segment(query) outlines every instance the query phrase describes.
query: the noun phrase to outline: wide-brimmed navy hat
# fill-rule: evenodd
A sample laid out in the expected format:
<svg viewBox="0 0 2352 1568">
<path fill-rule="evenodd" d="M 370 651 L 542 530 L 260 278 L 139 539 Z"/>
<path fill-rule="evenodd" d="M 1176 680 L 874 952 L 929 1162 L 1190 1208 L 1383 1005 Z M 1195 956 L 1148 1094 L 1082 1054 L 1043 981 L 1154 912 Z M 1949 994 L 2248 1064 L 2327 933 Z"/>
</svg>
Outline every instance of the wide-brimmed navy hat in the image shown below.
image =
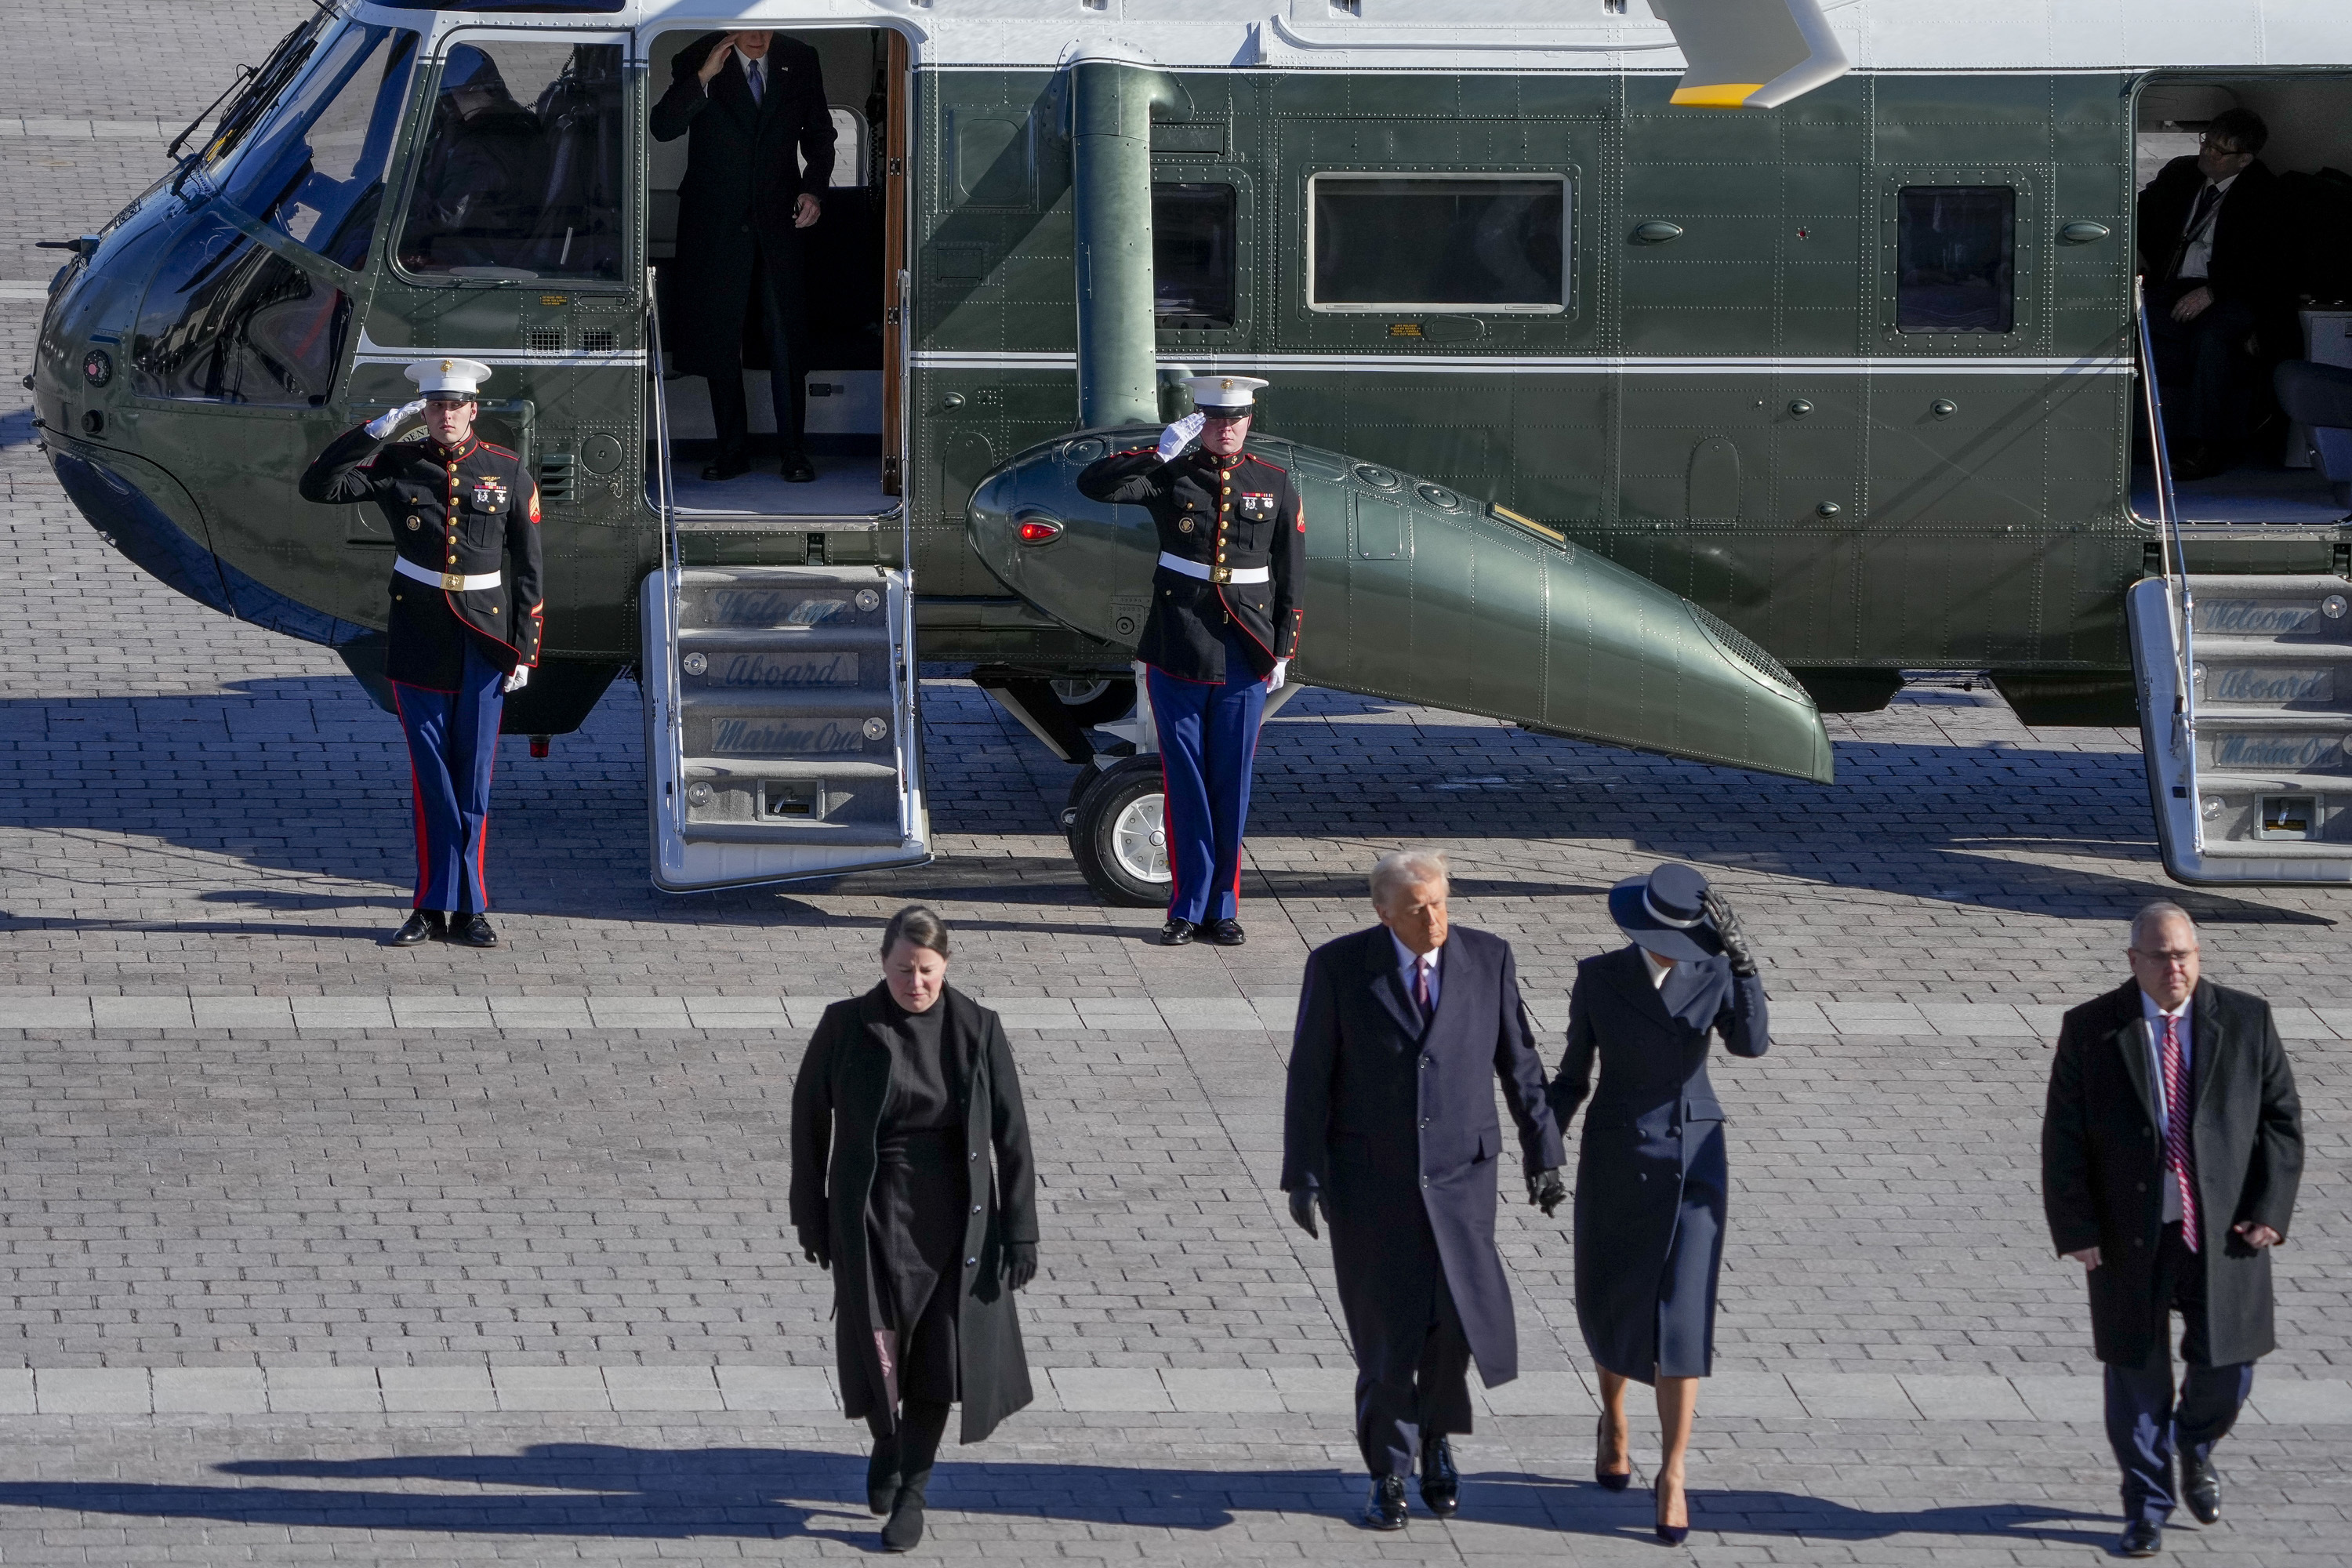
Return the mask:
<svg viewBox="0 0 2352 1568">
<path fill-rule="evenodd" d="M 1695 960 L 1716 956 L 1724 950 L 1702 903 L 1708 886 L 1704 877 L 1691 867 L 1670 863 L 1658 866 L 1646 877 L 1631 878 L 1613 886 L 1609 895 L 1609 910 L 1615 922 L 1635 943 L 1664 959 Z"/>
</svg>

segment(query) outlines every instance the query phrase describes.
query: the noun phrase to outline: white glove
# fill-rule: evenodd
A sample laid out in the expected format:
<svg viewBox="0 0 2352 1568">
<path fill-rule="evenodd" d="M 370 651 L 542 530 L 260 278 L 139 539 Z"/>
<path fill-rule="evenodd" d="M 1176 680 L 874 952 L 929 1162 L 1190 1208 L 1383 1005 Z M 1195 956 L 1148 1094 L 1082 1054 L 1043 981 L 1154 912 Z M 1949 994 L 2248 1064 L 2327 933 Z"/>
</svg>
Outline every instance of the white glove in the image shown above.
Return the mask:
<svg viewBox="0 0 2352 1568">
<path fill-rule="evenodd" d="M 502 689 L 502 694 L 509 694 L 520 689 L 527 684 L 530 673 L 530 667 L 519 666 L 505 678 Z"/>
<path fill-rule="evenodd" d="M 1287 658 L 1279 658 L 1275 661 L 1273 668 L 1265 681 L 1265 688 L 1269 694 L 1279 690 L 1286 682 Z"/>
<path fill-rule="evenodd" d="M 1198 411 L 1165 427 L 1158 446 L 1158 458 L 1163 464 L 1174 460 L 1199 435 L 1205 422 L 1205 416 Z"/>
<path fill-rule="evenodd" d="M 364 427 L 373 438 L 379 440 L 386 439 L 407 420 L 420 413 L 425 405 L 426 399 L 419 398 L 403 406 L 387 412 L 377 418 L 367 423 Z"/>
</svg>

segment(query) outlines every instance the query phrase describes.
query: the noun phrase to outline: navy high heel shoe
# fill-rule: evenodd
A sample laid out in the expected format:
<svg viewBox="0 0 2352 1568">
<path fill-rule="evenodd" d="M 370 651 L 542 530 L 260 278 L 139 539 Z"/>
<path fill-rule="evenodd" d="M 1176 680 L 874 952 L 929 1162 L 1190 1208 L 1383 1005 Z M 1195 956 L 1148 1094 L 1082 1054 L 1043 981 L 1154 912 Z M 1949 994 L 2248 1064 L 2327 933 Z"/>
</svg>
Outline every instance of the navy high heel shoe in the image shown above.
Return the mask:
<svg viewBox="0 0 2352 1568">
<path fill-rule="evenodd" d="M 1629 1454 L 1627 1469 L 1621 1473 L 1607 1472 L 1601 1467 L 1599 1451 L 1606 1447 L 1608 1435 L 1608 1417 L 1603 1413 L 1596 1435 L 1596 1456 L 1594 1467 L 1595 1481 L 1605 1489 L 1614 1492 L 1622 1492 L 1627 1489 L 1633 1478 Z"/>
<path fill-rule="evenodd" d="M 1654 1528 L 1657 1539 L 1665 1544 L 1678 1546 L 1686 1541 L 1689 1531 L 1687 1524 L 1675 1526 L 1664 1523 L 1663 1496 L 1659 1484 L 1654 1481 L 1653 1489 L 1656 1518 Z M 1685 1504 L 1687 1518 L 1687 1496 L 1685 1490 Z"/>
</svg>

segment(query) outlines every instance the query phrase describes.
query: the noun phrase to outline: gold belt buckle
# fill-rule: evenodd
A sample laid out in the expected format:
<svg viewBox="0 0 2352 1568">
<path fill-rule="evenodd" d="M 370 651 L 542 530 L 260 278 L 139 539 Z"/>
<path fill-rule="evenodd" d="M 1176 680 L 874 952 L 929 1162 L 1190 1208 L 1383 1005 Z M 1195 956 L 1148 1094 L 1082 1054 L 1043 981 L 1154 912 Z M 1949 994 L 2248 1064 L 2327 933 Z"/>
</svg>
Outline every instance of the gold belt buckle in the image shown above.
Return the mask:
<svg viewBox="0 0 2352 1568">
<path fill-rule="evenodd" d="M 1212 567 L 1211 581 L 1216 584 L 1228 584 L 1231 581 L 1231 568 L 1219 565 Z"/>
<path fill-rule="evenodd" d="M 446 571 L 442 575 L 441 585 L 445 591 L 455 592 L 463 591 L 465 574 Z"/>
</svg>

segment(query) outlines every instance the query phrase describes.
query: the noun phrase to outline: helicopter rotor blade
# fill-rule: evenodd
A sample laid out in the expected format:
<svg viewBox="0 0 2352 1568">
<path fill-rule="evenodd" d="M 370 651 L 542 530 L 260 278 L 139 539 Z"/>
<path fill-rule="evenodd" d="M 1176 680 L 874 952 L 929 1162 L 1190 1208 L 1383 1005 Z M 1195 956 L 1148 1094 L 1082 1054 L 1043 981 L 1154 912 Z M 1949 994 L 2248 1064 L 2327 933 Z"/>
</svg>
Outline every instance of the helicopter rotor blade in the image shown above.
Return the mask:
<svg viewBox="0 0 2352 1568">
<path fill-rule="evenodd" d="M 1689 107 L 1767 109 L 1780 106 L 1846 73 L 1852 67 L 1816 0 L 1649 0 L 1652 12 L 1670 28 L 1686 60 L 1686 69 L 1670 101 Z"/>
</svg>

